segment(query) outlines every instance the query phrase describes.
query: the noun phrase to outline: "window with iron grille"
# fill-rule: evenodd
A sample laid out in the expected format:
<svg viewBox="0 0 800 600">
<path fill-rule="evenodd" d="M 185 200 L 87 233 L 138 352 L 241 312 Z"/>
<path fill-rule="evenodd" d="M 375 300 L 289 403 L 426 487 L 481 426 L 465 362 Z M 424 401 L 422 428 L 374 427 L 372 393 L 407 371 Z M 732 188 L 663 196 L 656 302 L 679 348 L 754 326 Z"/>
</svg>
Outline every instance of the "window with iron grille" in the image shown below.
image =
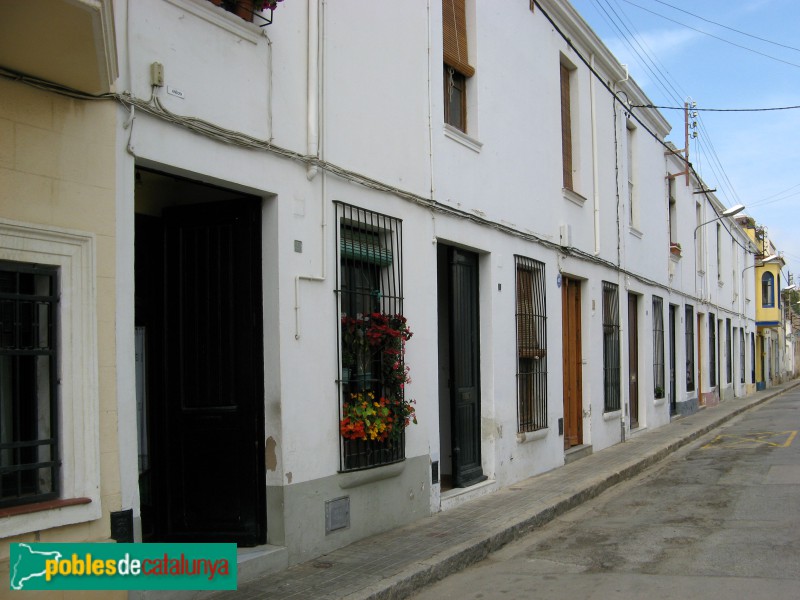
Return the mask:
<svg viewBox="0 0 800 600">
<path fill-rule="evenodd" d="M 518 432 L 527 432 L 547 428 L 547 396 L 546 313 L 544 263 L 516 255 L 516 311 L 517 345 Z"/>
<path fill-rule="evenodd" d="M 693 307 L 689 305 L 685 305 L 685 342 L 686 364 L 686 391 L 695 391 L 695 375 L 694 352 L 694 320 Z"/>
<path fill-rule="evenodd" d="M 59 492 L 57 361 L 56 323 L 58 302 L 58 271 L 56 267 L 45 267 L 23 263 L 0 261 L 0 507 L 16 506 L 56 498 Z"/>
<path fill-rule="evenodd" d="M 714 313 L 709 313 L 709 384 L 711 388 L 717 385 L 717 355 L 716 334 L 716 319 Z"/>
<path fill-rule="evenodd" d="M 745 331 L 741 328 L 739 328 L 740 333 L 739 337 L 740 343 L 740 383 L 745 384 Z"/>
<path fill-rule="evenodd" d="M 353 415 L 353 410 L 362 404 L 368 408 L 378 402 L 377 411 L 382 411 L 384 402 L 390 407 L 404 401 L 405 366 L 403 362 L 403 342 L 410 336 L 403 315 L 402 220 L 336 201 L 337 245 L 338 255 L 337 294 L 340 316 L 339 338 L 340 366 L 339 388 L 340 392 L 341 470 L 346 471 L 375 467 L 404 460 L 405 440 L 403 420 L 407 415 L 398 414 L 393 408 L 387 408 L 385 413 L 366 417 L 374 425 L 364 428 Z"/>
<path fill-rule="evenodd" d="M 731 319 L 726 319 L 726 383 L 733 383 L 732 360 L 732 326 Z"/>
<path fill-rule="evenodd" d="M 604 376 L 604 412 L 620 410 L 620 330 L 618 285 L 603 281 L 603 354 Z"/>
<path fill-rule="evenodd" d="M 657 296 L 653 296 L 653 358 L 654 380 L 654 394 L 655 398 L 664 398 L 665 394 L 665 368 L 664 345 L 663 299 Z"/>
</svg>

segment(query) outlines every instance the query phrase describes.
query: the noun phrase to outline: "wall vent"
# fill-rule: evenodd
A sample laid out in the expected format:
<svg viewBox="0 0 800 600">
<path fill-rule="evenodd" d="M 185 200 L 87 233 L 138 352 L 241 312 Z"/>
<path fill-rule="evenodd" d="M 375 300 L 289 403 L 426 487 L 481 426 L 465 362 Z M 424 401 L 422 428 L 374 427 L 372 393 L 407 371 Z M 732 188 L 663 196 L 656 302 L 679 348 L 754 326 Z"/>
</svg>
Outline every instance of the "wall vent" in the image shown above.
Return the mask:
<svg viewBox="0 0 800 600">
<path fill-rule="evenodd" d="M 350 524 L 350 500 L 349 496 L 345 496 L 325 502 L 325 509 L 326 534 L 342 529 L 349 528 Z"/>
</svg>

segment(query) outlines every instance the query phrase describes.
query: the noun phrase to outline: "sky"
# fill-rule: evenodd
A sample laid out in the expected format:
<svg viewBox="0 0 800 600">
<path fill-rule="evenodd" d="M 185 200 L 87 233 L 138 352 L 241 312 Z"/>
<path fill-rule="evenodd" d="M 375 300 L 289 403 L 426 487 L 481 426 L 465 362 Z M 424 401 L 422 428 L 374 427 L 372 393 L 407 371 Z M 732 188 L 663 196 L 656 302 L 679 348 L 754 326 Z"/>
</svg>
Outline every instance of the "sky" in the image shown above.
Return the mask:
<svg viewBox="0 0 800 600">
<path fill-rule="evenodd" d="M 689 99 L 697 103 L 697 109 L 749 109 L 800 106 L 800 0 L 572 0 L 572 4 L 621 63 L 627 64 L 631 76 L 656 106 L 681 107 Z M 800 151 L 800 108 L 788 110 L 749 112 L 715 112 L 698 110 L 698 138 L 690 144 L 690 160 L 706 184 L 726 206 L 745 204 L 745 213 L 767 228 L 769 237 L 786 260 L 782 284 L 785 288 L 790 272 L 800 288 Z M 673 128 L 668 138 L 679 148 L 684 148 L 684 111 L 661 109 Z"/>
</svg>

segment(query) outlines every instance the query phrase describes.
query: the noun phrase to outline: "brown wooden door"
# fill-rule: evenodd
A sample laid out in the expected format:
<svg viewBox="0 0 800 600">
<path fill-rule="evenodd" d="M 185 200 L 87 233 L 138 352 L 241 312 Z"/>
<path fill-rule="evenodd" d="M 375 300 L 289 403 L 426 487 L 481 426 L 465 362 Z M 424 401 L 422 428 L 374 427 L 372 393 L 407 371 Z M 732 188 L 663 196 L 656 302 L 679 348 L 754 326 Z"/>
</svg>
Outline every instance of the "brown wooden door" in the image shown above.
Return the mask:
<svg viewBox="0 0 800 600">
<path fill-rule="evenodd" d="M 702 372 L 703 359 L 701 337 L 703 319 L 702 321 L 702 315 L 698 314 L 697 316 L 696 331 L 695 336 L 697 347 L 697 385 L 696 385 L 698 401 L 699 406 L 705 406 L 705 399 L 702 392 L 702 385 L 703 381 Z"/>
<path fill-rule="evenodd" d="M 629 396 L 630 428 L 634 429 L 639 427 L 639 396 L 638 392 L 639 388 L 638 375 L 638 316 L 637 312 L 638 304 L 638 297 L 634 294 L 628 294 L 628 327 L 629 359 Z"/>
<path fill-rule="evenodd" d="M 581 304 L 580 281 L 568 278 L 562 278 L 562 345 L 563 383 L 564 427 L 564 444 L 565 450 L 583 443 L 582 432 L 582 364 L 581 333 Z"/>
</svg>

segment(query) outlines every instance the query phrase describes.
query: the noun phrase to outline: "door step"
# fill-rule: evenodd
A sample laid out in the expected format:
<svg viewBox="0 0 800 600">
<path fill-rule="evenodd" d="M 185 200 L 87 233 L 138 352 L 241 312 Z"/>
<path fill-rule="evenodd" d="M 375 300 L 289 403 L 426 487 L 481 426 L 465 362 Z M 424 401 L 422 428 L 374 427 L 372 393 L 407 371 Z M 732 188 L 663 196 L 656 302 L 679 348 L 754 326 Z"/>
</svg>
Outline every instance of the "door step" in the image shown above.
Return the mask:
<svg viewBox="0 0 800 600">
<path fill-rule="evenodd" d="M 593 453 L 593 449 L 591 445 L 585 444 L 581 445 L 575 446 L 565 451 L 565 465 L 575 461 L 590 455 Z"/>
</svg>

